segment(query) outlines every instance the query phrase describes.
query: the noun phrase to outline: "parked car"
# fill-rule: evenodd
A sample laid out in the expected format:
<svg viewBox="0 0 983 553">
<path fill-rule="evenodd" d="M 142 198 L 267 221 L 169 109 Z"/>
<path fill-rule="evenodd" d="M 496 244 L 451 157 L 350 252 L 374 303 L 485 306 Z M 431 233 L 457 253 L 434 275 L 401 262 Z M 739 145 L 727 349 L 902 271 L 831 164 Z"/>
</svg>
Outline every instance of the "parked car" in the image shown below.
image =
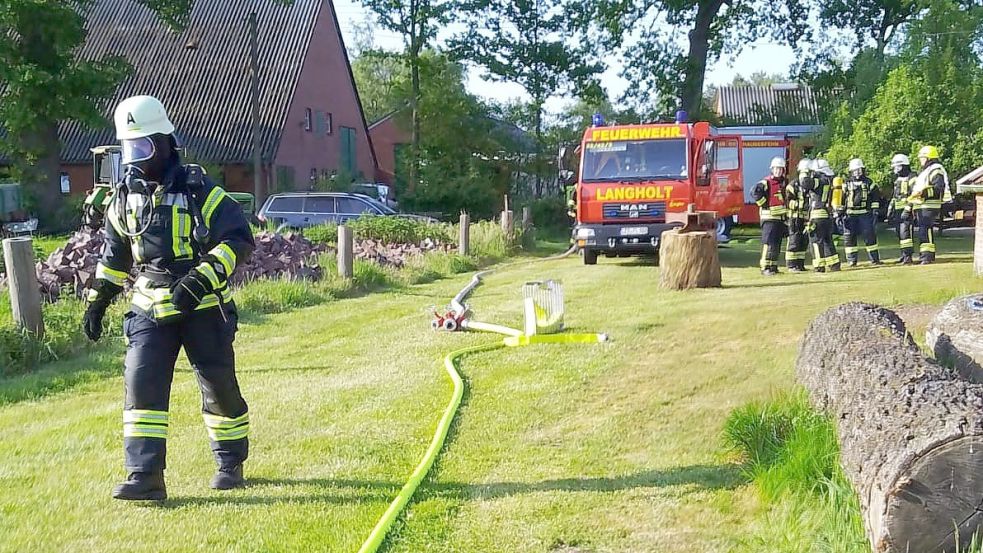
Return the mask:
<svg viewBox="0 0 983 553">
<path fill-rule="evenodd" d="M 258 213 L 261 221 L 296 228 L 304 228 L 320 224 L 331 223 L 339 224 L 364 215 L 375 216 L 392 216 L 405 217 L 435 222 L 432 218 L 409 214 L 402 214 L 374 199 L 363 194 L 319 192 L 290 192 L 271 195 Z"/>
</svg>

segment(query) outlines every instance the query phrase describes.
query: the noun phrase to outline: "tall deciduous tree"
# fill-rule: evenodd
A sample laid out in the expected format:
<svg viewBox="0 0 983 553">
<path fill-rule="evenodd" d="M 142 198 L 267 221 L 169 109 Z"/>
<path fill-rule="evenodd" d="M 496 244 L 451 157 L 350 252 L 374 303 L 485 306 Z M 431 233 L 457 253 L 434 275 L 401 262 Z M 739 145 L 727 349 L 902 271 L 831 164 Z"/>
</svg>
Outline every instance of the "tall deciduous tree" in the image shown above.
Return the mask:
<svg viewBox="0 0 983 553">
<path fill-rule="evenodd" d="M 588 49 L 573 43 L 569 38 L 571 2 L 564 0 L 461 0 L 457 8 L 465 15 L 466 30 L 448 41 L 448 45 L 456 57 L 469 61 L 484 69 L 486 80 L 516 83 L 529 95 L 533 127 L 538 150 L 542 151 L 544 126 L 544 106 L 547 100 L 557 95 L 573 92 L 582 97 L 599 97 L 603 95 L 597 76 L 604 70 L 603 65 L 592 58 Z M 537 171 L 536 196 L 542 194 L 542 181 Z"/>
<path fill-rule="evenodd" d="M 707 66 L 725 54 L 736 55 L 748 44 L 760 38 L 768 37 L 794 46 L 807 32 L 808 9 L 804 0 L 639 0 L 583 0 L 582 23 L 599 30 L 609 46 L 622 48 L 625 60 L 624 77 L 631 83 L 625 96 L 641 110 L 653 113 L 666 113 L 677 107 L 698 118 L 704 110 L 702 99 Z"/>
<path fill-rule="evenodd" d="M 905 25 L 913 20 L 926 6 L 926 0 L 828 0 L 820 3 L 820 21 L 824 26 L 849 31 L 854 36 L 853 47 L 856 52 L 871 45 L 879 55 L 883 56 L 892 37 Z"/>
<path fill-rule="evenodd" d="M 0 146 L 14 168 L 14 173 L 37 208 L 43 224 L 55 224 L 54 215 L 63 202 L 59 178 L 60 146 L 58 134 L 59 121 L 70 119 L 97 123 L 101 118 L 93 102 L 110 94 L 127 71 L 124 59 L 108 56 L 98 60 L 79 60 L 76 52 L 85 40 L 84 16 L 93 1 L 81 0 L 70 2 L 51 0 L 7 0 L 0 2 L 0 128 L 5 130 Z"/>
<path fill-rule="evenodd" d="M 409 99 L 411 114 L 411 152 L 409 184 L 411 190 L 418 181 L 420 165 L 420 124 L 419 109 L 421 90 L 421 54 L 435 38 L 442 25 L 448 21 L 450 6 L 448 0 L 361 0 L 363 5 L 373 11 L 382 27 L 403 36 L 407 62 L 410 70 L 412 94 Z"/>
</svg>

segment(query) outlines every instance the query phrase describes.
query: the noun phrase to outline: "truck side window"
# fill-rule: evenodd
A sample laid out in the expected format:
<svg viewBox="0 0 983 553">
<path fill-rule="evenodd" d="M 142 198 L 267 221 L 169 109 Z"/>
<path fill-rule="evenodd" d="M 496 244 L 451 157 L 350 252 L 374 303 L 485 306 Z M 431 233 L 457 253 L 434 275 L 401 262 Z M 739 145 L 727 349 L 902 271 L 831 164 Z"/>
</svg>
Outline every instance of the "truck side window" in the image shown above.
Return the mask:
<svg viewBox="0 0 983 553">
<path fill-rule="evenodd" d="M 726 140 L 717 143 L 716 154 L 715 158 L 716 164 L 715 170 L 721 171 L 736 170 L 740 168 L 739 159 L 739 152 L 736 141 Z"/>
<path fill-rule="evenodd" d="M 716 143 L 711 140 L 707 140 L 704 144 L 704 150 L 700 156 L 699 165 L 696 177 L 696 186 L 709 186 L 710 182 L 710 175 L 714 168 L 714 164 L 716 152 Z"/>
</svg>

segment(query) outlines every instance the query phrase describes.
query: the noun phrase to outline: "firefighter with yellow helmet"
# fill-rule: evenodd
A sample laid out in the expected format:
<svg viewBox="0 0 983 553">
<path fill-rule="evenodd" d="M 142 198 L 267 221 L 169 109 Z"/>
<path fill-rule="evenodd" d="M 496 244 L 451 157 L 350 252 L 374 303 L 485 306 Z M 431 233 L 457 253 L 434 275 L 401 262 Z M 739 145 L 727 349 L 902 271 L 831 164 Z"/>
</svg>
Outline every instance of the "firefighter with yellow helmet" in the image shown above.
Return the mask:
<svg viewBox="0 0 983 553">
<path fill-rule="evenodd" d="M 949 181 L 947 173 L 940 161 L 939 151 L 935 146 L 925 145 L 919 150 L 918 155 L 921 170 L 916 179 L 909 200 L 917 211 L 917 217 L 920 260 L 921 265 L 933 263 L 936 257 L 936 248 L 934 232 L 934 226 L 938 220 L 944 203 L 951 202 L 951 193 L 949 189 Z"/>
<path fill-rule="evenodd" d="M 113 498 L 129 500 L 158 500 L 166 498 L 164 474 L 169 421 L 169 398 L 175 363 L 182 346 L 195 371 L 201 392 L 203 416 L 218 469 L 210 485 L 217 489 L 230 489 L 244 485 L 242 466 L 248 455 L 249 414 L 235 375 L 233 342 L 237 327 L 237 312 L 229 294 L 229 279 L 236 267 L 248 258 L 255 247 L 251 232 L 240 205 L 207 178 L 199 165 L 182 165 L 173 126 L 161 102 L 150 96 L 134 96 L 121 101 L 114 114 L 117 137 L 121 142 L 125 175 L 105 213 L 105 245 L 83 321 L 84 332 L 93 341 L 100 339 L 107 306 L 120 294 L 132 271 L 136 273 L 131 308 L 122 322 L 127 340 L 124 375 L 123 441 L 127 479 L 113 490 Z"/>
</svg>

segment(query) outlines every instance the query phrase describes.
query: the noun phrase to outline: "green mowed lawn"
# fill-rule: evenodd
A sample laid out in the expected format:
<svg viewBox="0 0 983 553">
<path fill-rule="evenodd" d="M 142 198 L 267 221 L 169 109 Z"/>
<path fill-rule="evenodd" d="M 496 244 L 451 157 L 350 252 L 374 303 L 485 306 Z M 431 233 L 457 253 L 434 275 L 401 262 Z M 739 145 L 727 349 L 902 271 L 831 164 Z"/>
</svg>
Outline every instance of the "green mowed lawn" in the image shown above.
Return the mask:
<svg viewBox="0 0 983 553">
<path fill-rule="evenodd" d="M 854 299 L 896 306 L 937 305 L 956 295 L 983 290 L 983 279 L 971 278 L 970 236 L 941 238 L 939 263 L 932 266 L 861 268 L 834 274 L 783 275 L 767 279 L 758 275 L 756 245 L 739 244 L 722 250 L 724 288 L 675 293 L 657 288 L 658 270 L 642 259 L 600 259 L 598 266 L 584 267 L 578 258 L 509 266 L 493 274 L 473 298 L 479 320 L 520 325 L 522 282 L 545 278 L 562 278 L 566 294 L 566 320 L 570 330 L 608 332 L 611 344 L 538 346 L 499 350 L 466 358 L 461 367 L 469 389 L 436 468 L 386 542 L 387 552 L 497 552 L 754 551 L 753 536 L 769 519 L 752 486 L 743 479 L 737 459 L 722 449 L 719 431 L 731 408 L 794 386 L 793 366 L 799 337 L 810 319 L 828 306 Z M 252 452 L 246 469 L 251 487 L 221 494 L 206 487 L 213 468 L 199 411 L 201 398 L 186 361 L 180 363 L 173 390 L 167 480 L 170 499 L 160 505 L 123 503 L 109 499 L 110 488 L 122 478 L 120 353 L 101 353 L 48 366 L 45 375 L 63 375 L 68 389 L 35 400 L 19 400 L 33 379 L 0 380 L 0 391 L 19 390 L 0 410 L 0 551 L 356 551 L 425 450 L 451 389 L 440 359 L 452 349 L 496 340 L 491 335 L 435 334 L 428 328 L 431 305 L 443 306 L 466 281 L 467 276 L 399 291 L 334 302 L 286 314 L 249 318 L 238 334 L 239 378 L 252 414 Z M 920 334 L 927 318 L 920 317 L 914 326 Z M 885 258 L 897 257 L 888 244 Z"/>
</svg>

